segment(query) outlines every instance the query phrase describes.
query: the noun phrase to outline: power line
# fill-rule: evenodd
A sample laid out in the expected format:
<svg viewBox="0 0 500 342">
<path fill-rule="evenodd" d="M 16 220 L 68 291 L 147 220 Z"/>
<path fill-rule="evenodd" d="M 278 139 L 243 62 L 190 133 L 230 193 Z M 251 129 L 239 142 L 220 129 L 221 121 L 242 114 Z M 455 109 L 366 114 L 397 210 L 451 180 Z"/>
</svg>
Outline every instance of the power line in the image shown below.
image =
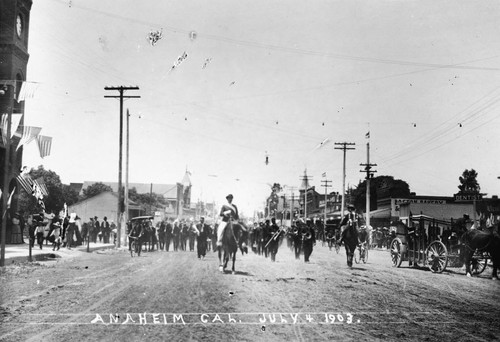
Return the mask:
<svg viewBox="0 0 500 342">
<path fill-rule="evenodd" d="M 335 53 L 329 53 L 291 47 L 248 41 L 210 34 L 205 34 L 197 32 L 197 36 L 212 40 L 220 41 L 237 45 L 241 45 L 269 50 L 274 50 L 304 55 L 308 55 L 326 57 L 340 59 L 366 62 L 382 64 L 389 64 L 409 66 L 429 67 L 439 69 L 447 68 L 458 69 L 492 71 L 500 71 L 500 68 L 478 67 L 453 64 L 424 63 L 400 60 L 385 59 L 369 57 L 353 56 Z M 77 7 L 81 9 L 117 19 L 149 26 L 154 25 L 161 27 L 166 30 L 176 33 L 189 34 L 193 30 L 187 30 L 182 28 L 178 28 L 162 24 L 148 22 L 118 15 L 108 12 L 98 10 L 91 8 L 78 5 L 73 5 L 73 7 Z M 61 0 L 53 0 L 62 3 L 66 5 L 66 2 Z"/>
</svg>

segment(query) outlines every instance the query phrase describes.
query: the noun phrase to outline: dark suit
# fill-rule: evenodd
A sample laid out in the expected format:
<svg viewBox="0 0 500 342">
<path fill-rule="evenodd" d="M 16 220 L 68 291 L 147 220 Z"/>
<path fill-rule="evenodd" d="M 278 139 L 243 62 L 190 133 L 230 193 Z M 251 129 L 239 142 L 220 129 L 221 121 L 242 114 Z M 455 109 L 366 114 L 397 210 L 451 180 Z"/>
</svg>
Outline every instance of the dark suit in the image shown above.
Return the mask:
<svg viewBox="0 0 500 342">
<path fill-rule="evenodd" d="M 206 256 L 207 246 L 207 241 L 210 236 L 210 228 L 207 224 L 203 223 L 200 223 L 196 225 L 198 231 L 197 238 L 197 248 L 198 258 L 204 257 Z"/>
<path fill-rule="evenodd" d="M 269 233 L 269 239 L 265 243 L 269 242 L 268 247 L 269 252 L 271 255 L 271 261 L 275 261 L 276 255 L 278 251 L 279 243 L 279 228 L 275 223 L 270 226 Z"/>
<path fill-rule="evenodd" d="M 304 260 L 305 262 L 309 262 L 310 255 L 312 254 L 313 248 L 314 245 L 316 241 L 314 229 L 311 228 L 313 227 L 309 227 L 305 229 L 305 232 L 309 232 L 312 236 L 308 239 L 304 238 L 302 242 L 303 246 L 304 256 Z"/>
</svg>

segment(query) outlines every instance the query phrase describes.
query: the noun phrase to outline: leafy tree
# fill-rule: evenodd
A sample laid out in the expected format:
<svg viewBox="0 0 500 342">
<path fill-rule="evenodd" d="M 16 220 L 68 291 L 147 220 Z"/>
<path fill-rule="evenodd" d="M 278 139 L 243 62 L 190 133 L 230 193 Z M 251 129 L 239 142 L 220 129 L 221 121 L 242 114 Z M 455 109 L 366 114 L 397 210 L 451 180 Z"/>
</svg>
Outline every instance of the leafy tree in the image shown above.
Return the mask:
<svg viewBox="0 0 500 342">
<path fill-rule="evenodd" d="M 157 208 L 161 208 L 166 206 L 167 202 L 165 198 L 161 195 L 156 193 L 146 194 L 141 194 L 137 193 L 136 187 L 129 189 L 128 195 L 130 200 L 147 209 L 151 208 L 150 212 L 153 211 Z"/>
<path fill-rule="evenodd" d="M 97 182 L 89 186 L 85 189 L 83 189 L 82 194 L 82 199 L 85 199 L 93 197 L 101 193 L 106 192 L 112 192 L 112 188 L 108 185 L 105 184 L 101 182 Z"/>
<path fill-rule="evenodd" d="M 62 190 L 63 198 L 65 199 L 65 203 L 69 206 L 74 204 L 78 202 L 79 200 L 79 195 L 78 193 L 75 189 L 68 185 L 64 184 L 62 184 Z"/>
<path fill-rule="evenodd" d="M 47 170 L 41 165 L 36 169 L 31 169 L 28 174 L 33 179 L 37 179 L 42 178 L 47 188 L 48 194 L 43 200 L 46 208 L 46 212 L 51 212 L 58 213 L 63 207 L 64 203 L 69 205 L 75 203 L 78 197 L 77 193 L 67 185 L 62 184 L 59 176 L 53 171 Z M 32 195 L 27 193 L 23 190 L 20 190 L 18 200 L 19 210 L 29 214 L 38 213 L 41 209 Z"/>
<path fill-rule="evenodd" d="M 377 203 L 378 199 L 390 197 L 395 198 L 406 198 L 410 196 L 410 189 L 408 183 L 402 180 L 395 179 L 391 176 L 378 176 L 370 179 L 370 210 L 377 210 Z M 355 207 L 360 209 L 366 207 L 366 179 L 358 184 L 357 188 L 352 191 L 353 199 Z"/>
<path fill-rule="evenodd" d="M 460 184 L 458 187 L 459 189 L 459 194 L 479 194 L 480 192 L 480 187 L 477 181 L 477 176 L 478 176 L 477 172 L 473 169 L 469 170 L 466 169 L 459 178 Z"/>
</svg>

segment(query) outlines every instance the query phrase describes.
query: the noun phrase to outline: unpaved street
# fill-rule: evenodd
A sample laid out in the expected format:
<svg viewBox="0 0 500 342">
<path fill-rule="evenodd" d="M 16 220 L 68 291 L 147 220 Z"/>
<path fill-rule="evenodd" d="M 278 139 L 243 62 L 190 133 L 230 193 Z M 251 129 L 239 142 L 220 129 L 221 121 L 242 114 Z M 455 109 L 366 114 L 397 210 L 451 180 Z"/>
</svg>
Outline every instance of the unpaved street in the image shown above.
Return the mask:
<svg viewBox="0 0 500 342">
<path fill-rule="evenodd" d="M 283 242 L 275 263 L 254 253 L 237 257 L 236 275 L 219 273 L 216 254 L 210 251 L 205 260 L 196 259 L 196 252 L 149 252 L 133 259 L 126 251 L 113 250 L 78 254 L 76 258 L 40 263 L 9 266 L 1 272 L 1 341 L 191 341 L 371 341 L 375 340 L 456 341 L 490 341 L 500 339 L 500 282 L 489 279 L 491 268 L 477 278 L 465 278 L 462 270 L 450 268 L 442 274 L 434 274 L 427 270 L 409 268 L 404 261 L 402 268 L 392 268 L 388 251 L 371 250 L 368 263 L 347 267 L 343 248 L 338 255 L 317 243 L 309 264 L 296 260 Z"/>
</svg>

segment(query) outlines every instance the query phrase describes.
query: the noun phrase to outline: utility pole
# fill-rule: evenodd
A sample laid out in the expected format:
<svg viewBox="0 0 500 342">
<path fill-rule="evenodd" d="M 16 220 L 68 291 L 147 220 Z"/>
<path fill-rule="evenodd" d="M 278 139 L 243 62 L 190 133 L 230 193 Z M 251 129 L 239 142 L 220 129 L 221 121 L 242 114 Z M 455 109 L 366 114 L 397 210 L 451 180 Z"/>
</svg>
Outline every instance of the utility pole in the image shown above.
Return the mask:
<svg viewBox="0 0 500 342">
<path fill-rule="evenodd" d="M 130 114 L 128 109 L 127 108 L 126 133 L 126 165 L 125 188 L 125 194 L 124 192 L 125 200 L 124 198 L 125 204 L 125 224 L 127 224 L 129 220 L 129 128 Z M 124 234 L 122 238 L 123 240 L 123 245 L 125 246 L 127 245 L 127 241 L 126 234 Z"/>
<path fill-rule="evenodd" d="M 377 166 L 377 164 L 370 164 L 370 162 L 369 147 L 370 149 L 369 142 L 367 144 L 367 163 L 365 164 L 360 164 L 360 166 L 365 166 L 364 170 L 360 170 L 360 172 L 366 172 L 366 227 L 367 231 L 369 231 L 370 221 L 370 179 L 373 178 L 373 174 L 378 171 L 374 170 L 371 170 L 372 166 Z"/>
<path fill-rule="evenodd" d="M 345 187 L 346 167 L 346 151 L 349 150 L 355 150 L 355 148 L 353 147 L 347 147 L 355 145 L 355 143 L 342 142 L 344 143 L 335 143 L 335 145 L 339 146 L 343 146 L 341 147 L 336 147 L 333 149 L 342 150 L 343 150 L 343 168 L 342 189 L 342 193 L 341 212 L 341 216 L 343 219 L 345 208 Z"/>
<path fill-rule="evenodd" d="M 289 209 L 290 217 L 290 226 L 291 226 L 293 222 L 294 208 L 294 191 L 298 188 L 294 187 L 288 186 L 286 187 L 290 190 L 291 196 L 291 205 Z M 285 194 L 285 198 L 286 200 L 286 196 Z M 286 217 L 285 218 L 286 220 Z"/>
<path fill-rule="evenodd" d="M 119 95 L 109 96 L 103 96 L 106 98 L 120 98 L 120 115 L 119 138 L 119 162 L 118 185 L 118 199 L 117 222 L 118 226 L 117 233 L 117 247 L 120 247 L 121 243 L 120 238 L 121 238 L 122 224 L 122 156 L 123 134 L 123 100 L 130 98 L 140 98 L 140 96 L 125 96 L 124 92 L 128 90 L 139 90 L 139 87 L 128 87 L 121 86 L 117 87 L 105 87 L 104 90 L 115 90 L 119 91 Z"/>
<path fill-rule="evenodd" d="M 320 181 L 323 183 L 321 186 L 325 187 L 325 200 L 324 217 L 324 228 L 326 228 L 327 212 L 327 202 L 328 204 L 327 197 L 327 189 L 333 185 L 328 184 L 332 182 L 333 181 L 325 180 Z"/>
</svg>

